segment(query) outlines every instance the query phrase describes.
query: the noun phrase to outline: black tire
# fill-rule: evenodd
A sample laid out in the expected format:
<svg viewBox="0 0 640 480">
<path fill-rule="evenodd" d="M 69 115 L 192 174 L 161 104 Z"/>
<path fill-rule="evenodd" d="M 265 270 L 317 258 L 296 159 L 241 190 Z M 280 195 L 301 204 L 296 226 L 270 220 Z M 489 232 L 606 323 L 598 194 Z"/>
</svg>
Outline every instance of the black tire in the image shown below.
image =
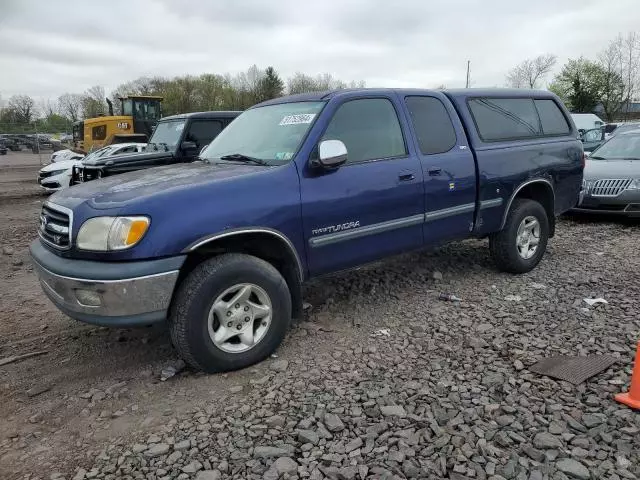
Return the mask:
<svg viewBox="0 0 640 480">
<path fill-rule="evenodd" d="M 526 199 L 515 199 L 512 204 L 505 223 L 504 229 L 490 236 L 490 254 L 495 264 L 500 270 L 511 273 L 525 273 L 531 271 L 541 260 L 546 250 L 549 236 L 549 224 L 547 214 L 543 206 L 534 200 Z M 516 242 L 517 232 L 522 221 L 529 216 L 533 216 L 538 220 L 540 227 L 540 237 L 537 250 L 531 258 L 525 259 L 519 254 Z"/>
<path fill-rule="evenodd" d="M 290 325 L 292 308 L 288 285 L 280 273 L 269 263 L 261 259 L 245 254 L 225 254 L 203 261 L 180 284 L 171 306 L 169 321 L 172 343 L 186 363 L 196 369 L 211 373 L 241 369 L 261 361 L 268 356 L 280 345 Z M 272 317 L 270 326 L 261 340 L 250 349 L 241 353 L 229 353 L 222 350 L 214 344 L 209 334 L 207 324 L 208 314 L 215 299 L 227 289 L 239 283 L 251 283 L 262 288 L 268 294 L 272 308 Z"/>
</svg>

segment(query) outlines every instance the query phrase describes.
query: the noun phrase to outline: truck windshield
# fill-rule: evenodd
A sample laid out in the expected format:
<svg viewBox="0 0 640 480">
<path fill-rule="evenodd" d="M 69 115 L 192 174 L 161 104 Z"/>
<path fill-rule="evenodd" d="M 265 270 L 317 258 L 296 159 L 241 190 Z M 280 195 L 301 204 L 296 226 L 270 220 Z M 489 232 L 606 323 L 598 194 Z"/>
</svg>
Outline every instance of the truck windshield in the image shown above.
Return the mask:
<svg viewBox="0 0 640 480">
<path fill-rule="evenodd" d="M 250 109 L 243 113 L 219 134 L 200 155 L 202 159 L 212 161 L 234 161 L 233 157 L 248 157 L 260 160 L 269 165 L 279 165 L 289 162 L 296 154 L 306 134 L 325 104 L 325 102 L 297 102 L 272 105 Z"/>
<path fill-rule="evenodd" d="M 173 120 L 169 121 L 163 121 L 158 123 L 149 141 L 150 146 L 164 149 L 175 150 L 181 137 L 185 124 L 185 120 Z"/>
<path fill-rule="evenodd" d="M 594 151 L 589 158 L 593 160 L 640 160 L 640 134 L 622 134 L 611 138 L 611 139 Z"/>
</svg>

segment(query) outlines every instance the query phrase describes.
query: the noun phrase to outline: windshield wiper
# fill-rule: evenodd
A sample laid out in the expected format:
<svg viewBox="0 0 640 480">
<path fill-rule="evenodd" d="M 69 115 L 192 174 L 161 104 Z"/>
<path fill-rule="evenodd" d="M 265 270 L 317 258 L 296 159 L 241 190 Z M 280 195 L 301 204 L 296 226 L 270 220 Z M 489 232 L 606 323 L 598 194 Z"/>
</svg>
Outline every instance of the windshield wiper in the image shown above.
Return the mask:
<svg viewBox="0 0 640 480">
<path fill-rule="evenodd" d="M 247 163 L 252 163 L 263 166 L 272 166 L 267 162 L 259 158 L 252 157 L 238 153 L 226 155 L 220 157 L 220 160 L 230 160 L 242 162 Z"/>
<path fill-rule="evenodd" d="M 601 160 L 605 160 L 606 158 L 599 156 L 589 156 L 586 158 L 590 159 Z"/>
</svg>

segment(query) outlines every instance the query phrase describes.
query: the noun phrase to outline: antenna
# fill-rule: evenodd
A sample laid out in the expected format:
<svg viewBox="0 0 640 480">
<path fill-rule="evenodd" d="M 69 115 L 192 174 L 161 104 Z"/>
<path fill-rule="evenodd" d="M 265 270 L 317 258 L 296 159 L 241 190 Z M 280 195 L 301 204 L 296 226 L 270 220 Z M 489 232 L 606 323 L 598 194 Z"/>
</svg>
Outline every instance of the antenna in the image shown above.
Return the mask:
<svg viewBox="0 0 640 480">
<path fill-rule="evenodd" d="M 470 80 L 470 60 L 468 60 L 467 63 L 466 82 L 466 87 L 464 88 L 469 88 Z"/>
</svg>

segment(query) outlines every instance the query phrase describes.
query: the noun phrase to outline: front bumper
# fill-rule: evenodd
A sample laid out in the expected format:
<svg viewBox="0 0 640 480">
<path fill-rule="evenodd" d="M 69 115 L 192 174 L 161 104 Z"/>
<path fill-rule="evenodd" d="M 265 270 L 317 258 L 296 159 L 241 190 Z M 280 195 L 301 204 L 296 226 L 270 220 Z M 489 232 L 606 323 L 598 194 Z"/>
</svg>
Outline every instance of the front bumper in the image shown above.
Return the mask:
<svg viewBox="0 0 640 480">
<path fill-rule="evenodd" d="M 130 262 L 102 262 L 63 258 L 56 255 L 43 246 L 38 239 L 30 244 L 30 251 L 34 266 L 44 292 L 57 308 L 72 318 L 84 322 L 103 326 L 120 327 L 147 325 L 165 320 L 179 273 L 186 256 L 180 256 L 154 260 Z"/>
<path fill-rule="evenodd" d="M 624 190 L 621 194 L 612 197 L 598 196 L 593 196 L 587 193 L 584 190 L 580 192 L 580 199 L 578 204 L 571 210 L 574 212 L 613 215 L 617 215 L 633 217 L 640 217 L 640 191 L 636 190 Z"/>
<path fill-rule="evenodd" d="M 66 172 L 61 174 L 56 175 L 42 178 L 43 177 L 38 176 L 38 182 L 43 189 L 48 192 L 54 192 L 66 187 L 70 186 L 70 173 Z"/>
</svg>

